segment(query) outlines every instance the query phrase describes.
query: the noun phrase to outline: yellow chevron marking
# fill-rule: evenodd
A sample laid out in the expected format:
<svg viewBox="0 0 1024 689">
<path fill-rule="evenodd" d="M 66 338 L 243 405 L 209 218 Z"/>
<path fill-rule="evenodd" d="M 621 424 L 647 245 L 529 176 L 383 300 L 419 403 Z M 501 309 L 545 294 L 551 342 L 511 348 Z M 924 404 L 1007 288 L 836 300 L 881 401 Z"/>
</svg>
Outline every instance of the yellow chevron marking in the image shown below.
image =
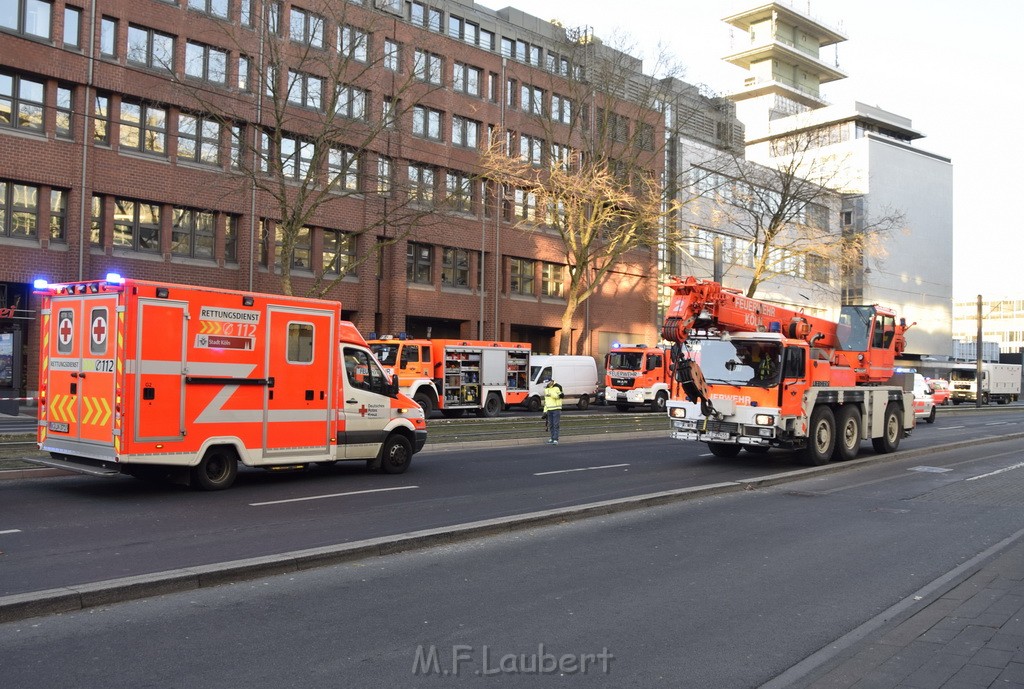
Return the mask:
<svg viewBox="0 0 1024 689">
<path fill-rule="evenodd" d="M 99 409 L 98 405 L 94 407 L 93 398 L 87 397 L 83 397 L 83 402 L 86 410 L 82 420 L 82 425 L 91 425 L 94 421 L 94 415 L 98 416 Z"/>
<path fill-rule="evenodd" d="M 50 401 L 50 416 L 57 421 L 62 421 L 60 404 L 61 404 L 62 395 L 53 395 Z"/>
<path fill-rule="evenodd" d="M 102 408 L 102 415 L 97 423 L 102 426 L 106 426 L 112 414 L 112 410 L 107 399 L 105 398 L 99 398 L 99 402 Z"/>
<path fill-rule="evenodd" d="M 65 413 L 67 420 L 71 423 L 77 422 L 75 411 L 75 397 L 71 396 L 67 396 L 67 401 Z"/>
</svg>

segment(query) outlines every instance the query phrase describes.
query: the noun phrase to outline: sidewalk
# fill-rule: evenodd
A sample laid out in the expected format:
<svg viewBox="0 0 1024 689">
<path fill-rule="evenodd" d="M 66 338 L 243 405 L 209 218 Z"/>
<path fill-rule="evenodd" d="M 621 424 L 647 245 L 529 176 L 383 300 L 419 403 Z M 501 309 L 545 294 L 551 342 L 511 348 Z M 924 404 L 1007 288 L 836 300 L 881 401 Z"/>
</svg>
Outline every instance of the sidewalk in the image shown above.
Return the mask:
<svg viewBox="0 0 1024 689">
<path fill-rule="evenodd" d="M 908 598 L 762 687 L 766 689 L 789 687 L 796 689 L 974 689 L 982 687 L 1024 688 L 1024 539 L 1021 531 Z"/>
</svg>

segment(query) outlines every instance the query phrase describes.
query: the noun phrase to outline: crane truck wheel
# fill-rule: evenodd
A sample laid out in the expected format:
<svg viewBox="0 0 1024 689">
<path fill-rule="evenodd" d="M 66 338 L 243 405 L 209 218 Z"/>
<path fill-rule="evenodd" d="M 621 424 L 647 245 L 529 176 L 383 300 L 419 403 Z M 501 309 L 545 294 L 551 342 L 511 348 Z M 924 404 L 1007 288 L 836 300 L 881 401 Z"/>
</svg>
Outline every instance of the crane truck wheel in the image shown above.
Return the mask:
<svg viewBox="0 0 1024 689">
<path fill-rule="evenodd" d="M 205 454 L 202 459 L 191 471 L 192 484 L 200 489 L 209 491 L 226 489 L 232 485 L 237 475 L 237 457 L 233 449 L 222 447 L 211 447 Z"/>
<path fill-rule="evenodd" d="M 830 408 L 819 404 L 812 413 L 808 430 L 807 444 L 800 456 L 807 465 L 818 466 L 825 465 L 830 461 L 835 449 L 836 439 L 836 429 L 835 416 Z"/>
<path fill-rule="evenodd" d="M 902 425 L 899 405 L 894 402 L 889 402 L 886 407 L 884 412 L 883 435 L 880 437 L 872 439 L 872 443 L 876 452 L 880 454 L 892 453 L 898 449 L 902 435 Z"/>
<path fill-rule="evenodd" d="M 857 407 L 850 405 L 840 408 L 836 415 L 836 443 L 833 457 L 834 461 L 846 461 L 854 459 L 858 454 L 860 445 L 862 421 L 862 414 Z"/>
<path fill-rule="evenodd" d="M 740 445 L 720 443 L 715 443 L 709 442 L 707 445 L 712 454 L 717 457 L 728 458 L 733 458 L 739 455 L 742 449 Z"/>
</svg>

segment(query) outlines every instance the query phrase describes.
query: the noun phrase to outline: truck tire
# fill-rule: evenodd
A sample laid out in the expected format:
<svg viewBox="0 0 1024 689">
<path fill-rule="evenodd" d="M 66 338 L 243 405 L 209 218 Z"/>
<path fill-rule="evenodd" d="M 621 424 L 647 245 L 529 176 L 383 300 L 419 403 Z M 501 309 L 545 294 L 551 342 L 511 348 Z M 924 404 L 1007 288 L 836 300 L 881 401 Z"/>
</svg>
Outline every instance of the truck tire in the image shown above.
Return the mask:
<svg viewBox="0 0 1024 689">
<path fill-rule="evenodd" d="M 589 407 L 590 401 L 589 396 L 584 394 L 585 395 L 581 395 L 577 403 L 577 408 L 581 411 L 585 411 Z"/>
<path fill-rule="evenodd" d="M 833 461 L 846 461 L 854 459 L 858 455 L 860 446 L 862 422 L 862 415 L 859 409 L 852 405 L 847 405 L 840 408 L 836 416 L 836 440 Z"/>
<path fill-rule="evenodd" d="M 413 399 L 423 410 L 425 418 L 430 418 L 435 410 L 434 402 L 431 396 L 424 392 L 420 391 L 414 395 Z"/>
<path fill-rule="evenodd" d="M 408 438 L 399 433 L 392 433 L 385 441 L 381 449 L 380 462 L 380 468 L 383 473 L 390 474 L 402 474 L 408 469 L 413 455 L 412 446 Z"/>
<path fill-rule="evenodd" d="M 872 444 L 876 452 L 880 454 L 885 454 L 895 452 L 899 446 L 903 431 L 899 405 L 894 402 L 889 402 L 885 409 L 882 429 L 883 433 L 881 437 L 872 438 Z"/>
<path fill-rule="evenodd" d="M 536 396 L 532 396 L 527 399 L 525 404 L 526 408 L 529 412 L 536 412 L 541 410 L 542 404 L 540 397 Z"/>
<path fill-rule="evenodd" d="M 237 475 L 237 456 L 233 449 L 222 447 L 214 447 L 208 449 L 201 461 L 191 471 L 192 484 L 199 489 L 207 491 L 222 490 L 229 488 L 233 483 Z"/>
<path fill-rule="evenodd" d="M 732 444 L 708 442 L 707 445 L 711 453 L 716 457 L 731 458 L 738 456 L 742 449 L 741 445 Z"/>
<path fill-rule="evenodd" d="M 801 453 L 801 458 L 806 465 L 817 466 L 826 465 L 831 459 L 836 445 L 836 422 L 832 409 L 824 405 L 819 405 L 812 412 L 808 429 L 807 443 Z"/>
<path fill-rule="evenodd" d="M 651 410 L 663 414 L 666 410 L 668 397 L 666 392 L 662 391 L 657 393 L 651 404 Z"/>
<path fill-rule="evenodd" d="M 495 393 L 490 393 L 485 400 L 483 407 L 476 411 L 478 417 L 492 418 L 498 415 L 502 409 L 503 403 L 500 396 Z"/>
</svg>

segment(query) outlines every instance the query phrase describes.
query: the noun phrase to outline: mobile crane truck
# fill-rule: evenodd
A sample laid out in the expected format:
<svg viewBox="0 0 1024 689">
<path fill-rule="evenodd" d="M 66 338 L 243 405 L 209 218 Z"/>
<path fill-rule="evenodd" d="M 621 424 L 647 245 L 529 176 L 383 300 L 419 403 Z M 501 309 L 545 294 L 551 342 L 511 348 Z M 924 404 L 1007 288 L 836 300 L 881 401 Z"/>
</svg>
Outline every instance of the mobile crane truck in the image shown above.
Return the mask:
<svg viewBox="0 0 1024 689">
<path fill-rule="evenodd" d="M 862 440 L 870 439 L 877 453 L 892 453 L 915 426 L 913 394 L 894 374 L 894 360 L 906 347 L 905 331 L 913 327 L 882 306 L 842 306 L 838 323 L 745 296 L 712 280 L 672 277 L 668 285 L 673 293 L 661 334 L 672 344 L 673 387 L 668 407 L 672 439 L 705 442 L 716 457 L 735 457 L 742 449 L 758 455 L 774 447 L 798 451 L 806 464 L 817 465 L 856 458 Z"/>
</svg>

